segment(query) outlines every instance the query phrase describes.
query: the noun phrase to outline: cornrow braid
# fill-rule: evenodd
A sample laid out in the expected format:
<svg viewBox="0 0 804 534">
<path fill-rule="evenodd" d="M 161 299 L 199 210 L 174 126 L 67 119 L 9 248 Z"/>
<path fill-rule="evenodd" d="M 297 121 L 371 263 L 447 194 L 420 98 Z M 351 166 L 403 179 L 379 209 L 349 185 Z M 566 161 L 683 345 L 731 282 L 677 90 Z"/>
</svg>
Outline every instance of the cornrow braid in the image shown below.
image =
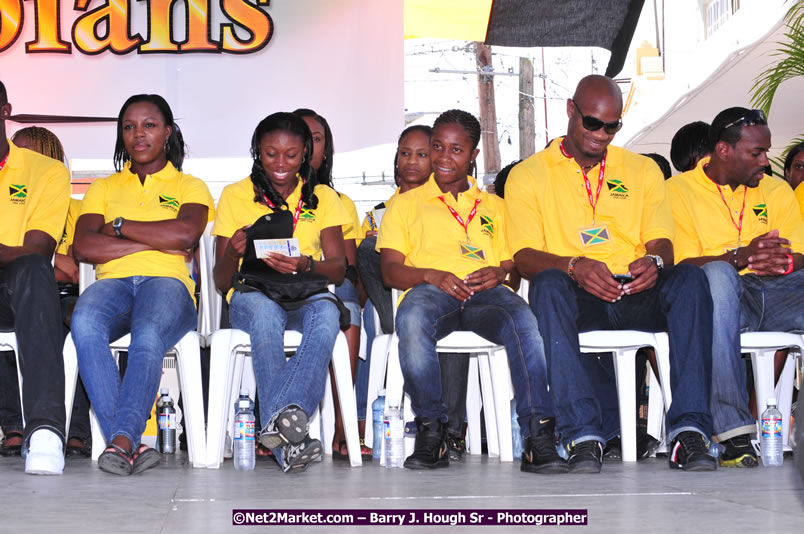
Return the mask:
<svg viewBox="0 0 804 534">
<path fill-rule="evenodd" d="M 433 130 L 443 125 L 452 124 L 457 124 L 466 130 L 472 143 L 472 152 L 477 148 L 481 137 L 481 125 L 477 118 L 472 114 L 462 110 L 454 109 L 443 112 L 436 120 L 433 125 Z M 476 175 L 476 161 L 471 161 L 469 172 Z"/>
<path fill-rule="evenodd" d="M 313 149 L 312 135 L 305 121 L 300 117 L 291 113 L 279 112 L 268 116 L 259 123 L 252 137 L 250 150 L 253 161 L 251 179 L 256 191 L 254 201 L 260 203 L 263 199 L 263 195 L 276 207 L 287 207 L 287 203 L 275 189 L 266 175 L 260 156 L 260 143 L 265 134 L 276 131 L 285 131 L 302 139 L 305 149 L 305 153 L 300 166 L 297 171 L 303 182 L 301 193 L 303 205 L 310 209 L 317 209 L 318 199 L 313 190 L 317 184 L 315 172 L 312 168 L 311 164 Z"/>
<path fill-rule="evenodd" d="M 65 154 L 63 146 L 57 136 L 52 132 L 46 128 L 34 126 L 30 126 L 17 131 L 12 137 L 12 142 L 19 137 L 23 136 L 27 137 L 30 143 L 30 149 L 46 156 L 65 163 Z"/>
</svg>

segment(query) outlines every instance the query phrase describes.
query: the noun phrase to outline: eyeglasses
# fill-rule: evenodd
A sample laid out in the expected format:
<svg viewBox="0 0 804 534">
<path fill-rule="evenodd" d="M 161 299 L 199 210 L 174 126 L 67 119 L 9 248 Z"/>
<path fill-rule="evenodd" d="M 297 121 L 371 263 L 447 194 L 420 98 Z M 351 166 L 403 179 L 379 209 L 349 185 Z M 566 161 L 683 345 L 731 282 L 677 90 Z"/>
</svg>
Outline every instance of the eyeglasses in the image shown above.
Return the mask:
<svg viewBox="0 0 804 534">
<path fill-rule="evenodd" d="M 721 133 L 727 129 L 738 124 L 745 126 L 763 125 L 767 125 L 767 118 L 763 111 L 759 109 L 752 109 L 742 117 L 722 127 L 720 131 Z"/>
<path fill-rule="evenodd" d="M 595 117 L 584 115 L 577 103 L 572 99 L 570 99 L 575 106 L 582 118 L 582 124 L 585 129 L 589 131 L 596 131 L 603 128 L 606 133 L 610 135 L 616 134 L 622 128 L 622 119 L 614 122 L 605 122 Z"/>
</svg>

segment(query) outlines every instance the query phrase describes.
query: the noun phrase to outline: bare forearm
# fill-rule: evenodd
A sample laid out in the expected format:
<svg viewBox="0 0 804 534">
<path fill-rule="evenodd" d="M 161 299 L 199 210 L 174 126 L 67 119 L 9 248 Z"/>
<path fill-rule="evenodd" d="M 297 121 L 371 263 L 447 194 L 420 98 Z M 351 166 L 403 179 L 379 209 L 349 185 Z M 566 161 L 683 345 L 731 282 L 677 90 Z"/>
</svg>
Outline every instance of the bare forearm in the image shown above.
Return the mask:
<svg viewBox="0 0 804 534">
<path fill-rule="evenodd" d="M 36 247 L 28 246 L 21 246 L 11 247 L 3 245 L 0 245 L 0 267 L 4 267 L 13 261 L 20 257 L 33 254 L 39 254 L 47 256 L 42 250 Z"/>
<path fill-rule="evenodd" d="M 112 237 L 100 233 L 92 232 L 83 235 L 75 243 L 73 249 L 73 253 L 77 262 L 82 263 L 101 264 L 138 252 L 155 249 L 148 245 L 134 241 Z"/>
<path fill-rule="evenodd" d="M 178 219 L 158 221 L 138 221 L 126 219 L 122 227 L 122 234 L 127 240 L 147 245 L 152 249 L 163 250 L 180 250 L 192 248 L 197 244 L 203 229 L 199 232 L 198 225 L 193 221 L 183 221 Z"/>
<path fill-rule="evenodd" d="M 656 239 L 646 243 L 646 253 L 652 255 L 657 255 L 662 258 L 664 266 L 667 267 L 674 265 L 674 251 L 672 243 L 669 239 Z"/>
<path fill-rule="evenodd" d="M 238 270 L 239 258 L 233 258 L 223 254 L 223 257 L 216 261 L 213 271 L 213 277 L 216 288 L 224 294 L 232 287 L 232 279 L 234 275 Z"/>
<path fill-rule="evenodd" d="M 314 261 L 312 268 L 312 272 L 326 276 L 331 283 L 337 285 L 341 284 L 345 278 L 346 268 L 345 260 L 342 256 L 341 258 L 336 257 L 320 261 Z"/>
<path fill-rule="evenodd" d="M 396 289 L 405 290 L 420 284 L 429 283 L 428 278 L 435 271 L 432 269 L 425 269 L 408 266 L 401 263 L 392 263 L 394 264 L 384 266 L 382 270 L 383 280 L 386 285 Z"/>
<path fill-rule="evenodd" d="M 517 269 L 523 278 L 530 279 L 541 271 L 552 269 L 558 269 L 565 272 L 567 271 L 569 262 L 572 258 L 567 256 L 560 256 L 528 248 L 521 250 L 514 255 L 514 262 Z"/>
</svg>

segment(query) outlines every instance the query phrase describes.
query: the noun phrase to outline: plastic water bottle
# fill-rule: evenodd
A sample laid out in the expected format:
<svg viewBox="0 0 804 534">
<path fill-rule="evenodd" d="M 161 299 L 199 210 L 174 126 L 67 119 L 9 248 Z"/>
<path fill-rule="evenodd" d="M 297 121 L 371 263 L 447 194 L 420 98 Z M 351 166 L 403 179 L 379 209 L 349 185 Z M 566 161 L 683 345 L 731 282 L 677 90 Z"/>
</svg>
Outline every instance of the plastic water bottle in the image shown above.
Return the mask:
<svg viewBox="0 0 804 534">
<path fill-rule="evenodd" d="M 372 404 L 373 436 L 373 444 L 372 457 L 375 461 L 381 459 L 382 441 L 384 438 L 384 419 L 385 389 L 380 389 L 378 392 L 378 396 Z"/>
<path fill-rule="evenodd" d="M 397 406 L 389 406 L 388 410 L 384 413 L 385 451 L 385 468 L 402 468 L 404 461 L 404 423 L 402 417 L 400 408 Z"/>
<path fill-rule="evenodd" d="M 776 398 L 769 398 L 767 401 L 767 407 L 761 416 L 761 433 L 760 444 L 762 460 L 764 466 L 779 467 L 783 465 L 782 434 L 782 419 L 780 411 L 776 407 Z"/>
<path fill-rule="evenodd" d="M 523 446 L 520 427 L 516 411 L 516 404 L 515 399 L 511 399 L 511 421 L 512 435 L 513 457 L 515 459 L 520 459 L 522 454 Z"/>
<path fill-rule="evenodd" d="M 234 440 L 233 451 L 234 466 L 236 470 L 253 470 L 256 464 L 255 435 L 255 417 L 253 411 L 253 407 L 249 398 L 247 390 L 241 389 L 240 396 L 238 403 L 238 410 L 235 416 Z"/>
<path fill-rule="evenodd" d="M 163 454 L 175 454 L 176 432 L 176 412 L 173 401 L 167 388 L 162 388 L 159 403 L 158 401 L 157 434 L 156 447 L 157 451 Z"/>
</svg>

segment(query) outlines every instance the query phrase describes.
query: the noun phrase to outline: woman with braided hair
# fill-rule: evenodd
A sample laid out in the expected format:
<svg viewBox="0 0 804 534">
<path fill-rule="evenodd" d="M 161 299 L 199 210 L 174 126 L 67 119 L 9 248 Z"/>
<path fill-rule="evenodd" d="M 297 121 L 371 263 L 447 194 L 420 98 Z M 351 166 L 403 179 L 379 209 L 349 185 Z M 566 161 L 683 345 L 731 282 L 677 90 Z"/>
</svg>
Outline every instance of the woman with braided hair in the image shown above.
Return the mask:
<svg viewBox="0 0 804 534">
<path fill-rule="evenodd" d="M 399 354 L 406 392 L 410 394 L 417 427 L 414 452 L 403 465 L 411 470 L 448 467 L 448 414 L 443 398 L 436 342 L 456 330 L 469 330 L 506 348 L 516 400 L 516 409 L 525 447 L 520 468 L 526 472 L 566 473 L 566 462 L 559 457 L 554 444 L 552 403 L 548 394 L 546 365 L 543 343 L 535 317 L 526 303 L 503 283 L 514 268 L 512 257 L 505 238 L 506 222 L 502 199 L 480 190 L 471 175 L 479 151 L 480 125 L 474 116 L 462 110 L 449 110 L 436 119 L 430 141 L 430 157 L 433 173 L 426 184 L 398 196 L 384 214 L 377 242 L 384 281 L 397 289 L 406 290 L 396 313 L 396 331 L 399 338 Z"/>
<path fill-rule="evenodd" d="M 302 118 L 292 113 L 275 113 L 262 120 L 253 134 L 251 148 L 253 163 L 251 176 L 224 188 L 218 206 L 218 214 L 212 233 L 216 238 L 215 284 L 221 292 L 227 293 L 232 326 L 248 333 L 251 339 L 253 361 L 260 403 L 261 433 L 258 441 L 272 452 L 283 471 L 302 471 L 322 453 L 321 443 L 308 436 L 308 422 L 323 397 L 327 368 L 339 329 L 339 309 L 324 293 L 310 296 L 299 309 L 289 311 L 260 292 L 245 292 L 232 288 L 232 277 L 239 269 L 247 244 L 246 229 L 259 218 L 284 209 L 293 214 L 293 237 L 298 239 L 301 256 L 293 257 L 272 253 L 263 262 L 280 273 L 312 272 L 324 275 L 333 285 L 342 283 L 346 269 L 342 226 L 349 221 L 336 192 L 327 186 L 317 184 L 312 165 L 313 141 L 310 129 Z M 287 328 L 302 331 L 302 341 L 295 355 L 286 361 L 282 335 Z"/>
</svg>

